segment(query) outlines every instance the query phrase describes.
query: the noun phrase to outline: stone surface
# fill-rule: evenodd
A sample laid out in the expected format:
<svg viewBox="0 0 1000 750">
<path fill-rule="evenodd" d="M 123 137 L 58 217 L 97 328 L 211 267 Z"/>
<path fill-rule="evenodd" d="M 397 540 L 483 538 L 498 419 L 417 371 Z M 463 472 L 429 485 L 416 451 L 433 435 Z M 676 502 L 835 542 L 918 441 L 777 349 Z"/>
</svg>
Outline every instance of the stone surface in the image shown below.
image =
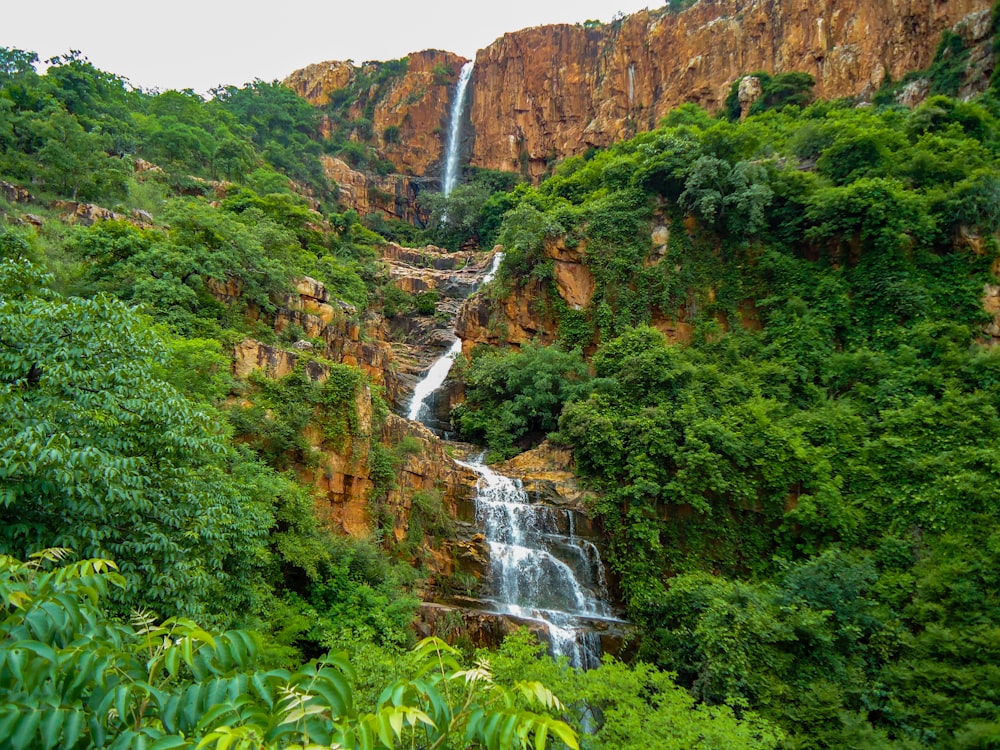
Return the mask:
<svg viewBox="0 0 1000 750">
<path fill-rule="evenodd" d="M 299 355 L 294 352 L 268 345 L 253 339 L 246 339 L 234 346 L 233 375 L 239 379 L 244 379 L 254 370 L 262 370 L 270 379 L 279 379 L 292 373 L 298 361 Z M 309 361 L 306 366 L 306 375 L 315 381 L 323 382 L 328 376 L 328 369 L 314 361 Z"/>
<path fill-rule="evenodd" d="M 984 326 L 984 332 L 988 338 L 989 343 L 993 345 L 1000 345 L 1000 285 L 986 284 L 984 287 L 983 302 L 983 306 L 986 312 L 991 316 L 991 321 Z"/>
<path fill-rule="evenodd" d="M 284 85 L 290 88 L 314 105 L 321 106 L 326 104 L 330 94 L 348 85 L 356 70 L 355 66 L 350 61 L 327 61 L 309 65 L 302 69 L 295 71 L 283 81 Z"/>
<path fill-rule="evenodd" d="M 554 343 L 557 324 L 553 313 L 542 305 L 546 291 L 546 283 L 530 277 L 519 287 L 497 301 L 481 292 L 468 299 L 461 307 L 455 325 L 455 331 L 463 342 L 463 354 L 468 356 L 477 344 L 492 346 L 514 345 L 518 346 L 530 341 L 536 341 L 542 344 Z"/>
<path fill-rule="evenodd" d="M 754 103 L 762 96 L 763 90 L 761 79 L 755 76 L 748 76 L 740 80 L 738 91 L 738 99 L 740 106 L 740 118 L 745 119 Z"/>
<path fill-rule="evenodd" d="M 107 220 L 124 220 L 141 227 L 149 227 L 152 223 L 152 218 L 147 212 L 138 210 L 125 214 L 118 213 L 106 208 L 93 204 L 62 200 L 58 200 L 51 203 L 51 207 L 60 213 L 60 218 L 67 223 L 89 226 L 98 221 Z"/>
<path fill-rule="evenodd" d="M 444 145 L 442 130 L 446 128 L 451 99 L 460 69 L 467 60 L 453 53 L 436 50 L 425 50 L 408 54 L 408 67 L 406 73 L 390 82 L 388 89 L 375 104 L 371 117 L 375 144 L 383 156 L 393 163 L 401 175 L 439 175 Z M 312 65 L 292 73 L 283 83 L 316 105 L 325 105 L 331 94 L 346 87 L 371 64 L 356 66 L 348 62 L 331 61 Z M 351 120 L 366 116 L 362 108 L 354 104 L 349 113 Z M 388 128 L 395 128 L 398 136 L 387 141 L 384 134 Z"/>
<path fill-rule="evenodd" d="M 968 37 L 982 39 L 983 13 L 989 11 L 989 0 L 898 0 L 844 4 L 831 0 L 702 0 L 681 13 L 642 10 L 618 22 L 589 28 L 577 24 L 537 27 L 506 34 L 477 54 L 470 115 L 475 135 L 472 162 L 475 166 L 526 172 L 535 179 L 545 173 L 551 160 L 609 144 L 655 126 L 666 113 L 688 100 L 714 111 L 721 107 L 734 80 L 753 71 L 801 71 L 814 75 L 818 97 L 872 96 L 887 75 L 898 81 L 906 72 L 923 68 L 931 61 L 942 31 L 962 23 Z M 970 76 L 970 88 L 980 90 L 988 84 L 988 60 L 983 70 Z"/>
<path fill-rule="evenodd" d="M 529 277 L 500 300 L 479 292 L 466 301 L 460 309 L 455 326 L 456 333 L 463 341 L 463 352 L 468 355 L 475 345 L 520 345 L 530 341 L 549 344 L 554 342 L 558 324 L 553 312 L 545 304 L 548 283 Z M 583 243 L 571 248 L 565 244 L 565 237 L 546 241 L 543 253 L 553 261 L 556 292 L 572 309 L 582 309 L 588 305 L 594 292 L 596 281 L 583 261 L 585 247 Z"/>
<path fill-rule="evenodd" d="M 26 203 L 30 202 L 34 199 L 30 192 L 26 189 L 5 181 L 0 181 L 0 197 L 11 203 Z"/>
<path fill-rule="evenodd" d="M 392 218 L 413 222 L 422 215 L 416 204 L 417 186 L 413 178 L 407 176 L 394 174 L 381 176 L 356 170 L 340 159 L 326 155 L 319 157 L 326 177 L 336 183 L 339 189 L 339 199 L 346 207 L 355 209 L 362 216 L 378 212 Z"/>
<path fill-rule="evenodd" d="M 537 620 L 493 613 L 473 606 L 456 606 L 425 602 L 421 606 L 414 626 L 419 637 L 437 636 L 453 644 L 460 638 L 468 639 L 475 647 L 488 648 L 497 648 L 506 636 L 521 627 L 525 627 L 543 643 L 549 643 L 550 637 L 546 624 Z M 635 627 L 625 622 L 601 620 L 594 620 L 586 623 L 599 634 L 603 653 L 621 658 L 635 645 L 629 642 L 636 632 Z"/>
</svg>

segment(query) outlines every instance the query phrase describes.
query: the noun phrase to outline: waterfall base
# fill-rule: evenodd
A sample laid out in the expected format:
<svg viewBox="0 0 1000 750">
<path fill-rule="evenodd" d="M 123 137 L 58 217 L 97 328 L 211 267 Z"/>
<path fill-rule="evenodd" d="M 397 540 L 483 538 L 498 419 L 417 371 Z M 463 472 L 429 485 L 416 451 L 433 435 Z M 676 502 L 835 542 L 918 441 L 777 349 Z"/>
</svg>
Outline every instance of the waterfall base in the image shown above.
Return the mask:
<svg viewBox="0 0 1000 750">
<path fill-rule="evenodd" d="M 561 636 L 553 632 L 548 622 L 539 618 L 502 614 L 469 606 L 457 606 L 426 602 L 421 605 L 415 627 L 420 637 L 437 636 L 451 643 L 467 638 L 475 647 L 497 648 L 506 636 L 521 627 L 525 627 L 549 648 L 550 653 L 561 651 L 553 641 Z M 620 658 L 628 658 L 633 652 L 635 647 L 634 636 L 636 631 L 634 625 L 620 620 L 595 618 L 589 619 L 583 618 L 579 623 L 596 642 L 600 652 Z"/>
</svg>

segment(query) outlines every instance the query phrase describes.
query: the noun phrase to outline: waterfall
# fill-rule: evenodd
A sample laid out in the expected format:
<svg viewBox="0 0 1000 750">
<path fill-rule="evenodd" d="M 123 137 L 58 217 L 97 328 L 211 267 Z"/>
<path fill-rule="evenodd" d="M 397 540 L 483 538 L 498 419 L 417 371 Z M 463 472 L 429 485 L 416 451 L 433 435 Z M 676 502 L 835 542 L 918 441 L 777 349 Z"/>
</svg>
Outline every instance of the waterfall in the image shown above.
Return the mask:
<svg viewBox="0 0 1000 750">
<path fill-rule="evenodd" d="M 530 502 L 519 480 L 504 476 L 484 465 L 481 456 L 468 463 L 457 462 L 479 474 L 475 503 L 477 524 L 483 531 L 490 553 L 491 603 L 498 613 L 538 622 L 549 632 L 552 655 L 568 657 L 572 666 L 587 668 L 599 665 L 601 650 L 600 640 L 592 626 L 595 620 L 618 621 L 607 605 L 608 595 L 603 565 L 596 546 L 590 541 L 577 537 L 573 531 L 572 512 Z"/>
<path fill-rule="evenodd" d="M 530 502 L 520 481 L 500 474 L 487 467 L 481 456 L 469 462 L 456 461 L 479 476 L 475 501 L 477 526 L 483 531 L 490 555 L 489 598 L 484 600 L 494 613 L 536 622 L 548 632 L 553 656 L 566 656 L 574 667 L 589 668 L 599 666 L 602 646 L 594 625 L 598 621 L 621 623 L 606 603 L 609 599 L 603 565 L 597 546 L 577 534 L 573 511 Z M 432 419 L 430 406 L 433 395 L 443 384 L 461 348 L 461 340 L 456 337 L 448 351 L 433 363 L 416 387 L 408 411 L 408 418 L 430 426 Z M 504 255 L 498 252 L 475 288 L 494 279 Z"/>
<path fill-rule="evenodd" d="M 462 347 L 461 340 L 455 337 L 446 353 L 435 361 L 415 387 L 406 418 L 424 423 L 428 422 L 431 395 L 443 385 Z M 490 267 L 476 285 L 474 291 L 494 278 L 503 259 L 503 253 L 497 252 L 493 257 Z"/>
<path fill-rule="evenodd" d="M 442 187 L 443 195 L 448 196 L 455 186 L 457 179 L 459 155 L 461 144 L 461 132 L 466 93 L 472 72 L 474 63 L 470 61 L 462 67 L 451 108 L 446 154 L 444 177 Z"/>
<path fill-rule="evenodd" d="M 435 391 L 442 386 L 455 360 L 462 349 L 462 341 L 456 337 L 452 344 L 444 355 L 434 362 L 423 378 L 416 385 L 408 413 L 406 418 L 417 421 L 423 421 L 421 412 L 425 412 L 428 407 L 427 398 Z"/>
</svg>

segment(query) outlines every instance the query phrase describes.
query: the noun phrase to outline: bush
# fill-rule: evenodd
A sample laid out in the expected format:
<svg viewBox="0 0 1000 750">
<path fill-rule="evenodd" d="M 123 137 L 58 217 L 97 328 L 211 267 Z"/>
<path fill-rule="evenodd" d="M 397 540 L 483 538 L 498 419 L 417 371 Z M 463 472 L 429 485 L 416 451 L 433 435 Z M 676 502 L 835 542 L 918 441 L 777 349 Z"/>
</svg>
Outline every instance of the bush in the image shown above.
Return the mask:
<svg viewBox="0 0 1000 750">
<path fill-rule="evenodd" d="M 467 401 L 455 408 L 451 419 L 465 440 L 483 440 L 490 448 L 491 458 L 505 458 L 517 453 L 519 449 L 538 443 L 547 432 L 555 430 L 563 404 L 584 394 L 588 387 L 589 375 L 579 350 L 567 352 L 554 347 L 526 344 L 518 352 L 487 351 L 476 354 L 464 375 Z"/>
</svg>

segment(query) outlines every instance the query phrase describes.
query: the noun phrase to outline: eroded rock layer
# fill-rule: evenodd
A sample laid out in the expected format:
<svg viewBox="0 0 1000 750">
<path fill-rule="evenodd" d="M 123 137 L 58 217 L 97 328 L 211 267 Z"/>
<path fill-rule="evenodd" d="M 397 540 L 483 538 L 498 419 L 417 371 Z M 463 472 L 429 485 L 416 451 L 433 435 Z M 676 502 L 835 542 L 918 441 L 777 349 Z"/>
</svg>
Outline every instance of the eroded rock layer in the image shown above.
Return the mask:
<svg viewBox="0 0 1000 750">
<path fill-rule="evenodd" d="M 989 3 L 985 0 L 902 0 L 850 3 L 822 0 L 702 0 L 683 12 L 641 11 L 612 24 L 594 26 L 562 25 L 531 28 L 504 35 L 477 55 L 470 116 L 475 136 L 472 163 L 480 167 L 526 171 L 533 177 L 541 176 L 553 159 L 579 153 L 592 146 L 604 146 L 654 127 L 668 111 L 687 101 L 715 110 L 722 106 L 733 81 L 746 73 L 800 71 L 814 75 L 818 97 L 871 96 L 888 76 L 897 81 L 907 72 L 924 68 L 931 61 L 942 31 L 955 26 L 973 42 L 985 39 L 989 28 Z"/>
</svg>

